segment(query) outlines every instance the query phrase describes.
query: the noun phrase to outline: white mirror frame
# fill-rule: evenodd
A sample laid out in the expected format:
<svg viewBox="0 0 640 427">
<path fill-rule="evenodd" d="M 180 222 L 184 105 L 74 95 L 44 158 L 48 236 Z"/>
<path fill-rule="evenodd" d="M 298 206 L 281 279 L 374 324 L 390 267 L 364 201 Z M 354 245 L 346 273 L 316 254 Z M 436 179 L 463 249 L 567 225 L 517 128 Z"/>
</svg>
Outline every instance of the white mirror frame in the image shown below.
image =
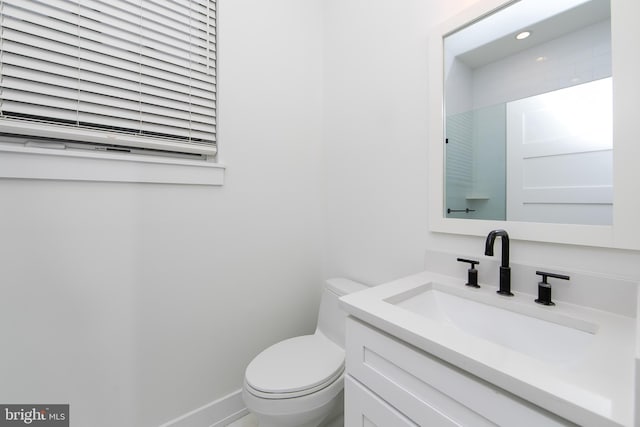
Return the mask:
<svg viewBox="0 0 640 427">
<path fill-rule="evenodd" d="M 513 0 L 480 0 L 465 11 L 437 27 L 429 45 L 429 194 L 429 222 L 431 231 L 467 235 L 486 236 L 490 230 L 505 228 L 512 239 L 627 249 L 640 249 L 640 50 L 638 46 L 640 31 L 637 19 L 640 14 L 640 0 L 611 0 L 612 40 L 613 107 L 613 159 L 614 165 L 613 188 L 613 224 L 609 226 L 562 224 L 446 218 L 444 212 L 444 37 L 514 2 Z"/>
</svg>

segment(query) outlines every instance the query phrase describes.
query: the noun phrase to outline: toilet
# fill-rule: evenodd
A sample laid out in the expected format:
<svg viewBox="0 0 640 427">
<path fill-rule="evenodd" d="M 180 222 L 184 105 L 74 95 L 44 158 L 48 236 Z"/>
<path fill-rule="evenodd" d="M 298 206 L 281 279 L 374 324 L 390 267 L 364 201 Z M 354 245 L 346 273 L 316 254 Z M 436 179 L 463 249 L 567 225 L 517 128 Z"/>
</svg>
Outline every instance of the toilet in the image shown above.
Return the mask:
<svg viewBox="0 0 640 427">
<path fill-rule="evenodd" d="M 368 288 L 367 286 L 344 278 L 335 278 L 327 280 L 322 294 L 317 327 L 314 334 L 291 338 L 275 344 L 261 352 L 251 361 L 246 370 L 242 394 L 246 406 L 258 419 L 259 427 L 316 427 L 332 420 L 343 412 L 343 383 L 345 362 L 344 341 L 346 314 L 340 309 L 338 300 L 341 296 Z"/>
</svg>

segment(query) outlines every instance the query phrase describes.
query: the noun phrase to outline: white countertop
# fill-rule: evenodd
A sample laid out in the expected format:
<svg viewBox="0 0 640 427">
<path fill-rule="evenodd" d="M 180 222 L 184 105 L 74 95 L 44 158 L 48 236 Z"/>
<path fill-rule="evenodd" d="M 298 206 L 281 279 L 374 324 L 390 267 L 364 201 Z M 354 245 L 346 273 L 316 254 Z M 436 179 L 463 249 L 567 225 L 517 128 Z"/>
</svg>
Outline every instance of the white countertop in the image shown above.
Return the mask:
<svg viewBox="0 0 640 427">
<path fill-rule="evenodd" d="M 481 289 L 476 289 L 464 286 L 464 280 L 429 272 L 423 272 L 342 297 L 340 303 L 346 312 L 398 338 L 566 419 L 583 426 L 605 427 L 610 426 L 634 427 L 634 417 L 636 346 L 636 318 L 557 301 L 553 308 L 533 303 L 535 296 L 518 292 L 512 297 L 497 296 L 495 287 L 481 284 Z M 554 316 L 566 316 L 599 325 L 592 344 L 586 352 L 575 360 L 560 362 L 544 361 L 468 334 L 452 325 L 445 325 L 385 301 L 392 297 L 433 282 L 448 292 L 470 299 L 489 301 L 495 306 L 529 314 L 544 320 L 554 321 Z"/>
</svg>

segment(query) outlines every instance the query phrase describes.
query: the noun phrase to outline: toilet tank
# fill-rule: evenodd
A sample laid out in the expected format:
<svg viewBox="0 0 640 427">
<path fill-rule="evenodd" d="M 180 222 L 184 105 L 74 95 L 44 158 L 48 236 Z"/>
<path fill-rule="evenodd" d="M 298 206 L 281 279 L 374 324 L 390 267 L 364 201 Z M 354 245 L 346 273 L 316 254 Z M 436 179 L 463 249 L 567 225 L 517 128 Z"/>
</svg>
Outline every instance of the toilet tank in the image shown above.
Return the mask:
<svg viewBox="0 0 640 427">
<path fill-rule="evenodd" d="M 317 328 L 316 332 L 321 332 L 342 348 L 345 346 L 345 325 L 346 313 L 340 308 L 338 300 L 341 296 L 369 288 L 368 286 L 345 278 L 333 278 L 326 281 L 321 298 L 321 302 L 319 311 Z"/>
</svg>

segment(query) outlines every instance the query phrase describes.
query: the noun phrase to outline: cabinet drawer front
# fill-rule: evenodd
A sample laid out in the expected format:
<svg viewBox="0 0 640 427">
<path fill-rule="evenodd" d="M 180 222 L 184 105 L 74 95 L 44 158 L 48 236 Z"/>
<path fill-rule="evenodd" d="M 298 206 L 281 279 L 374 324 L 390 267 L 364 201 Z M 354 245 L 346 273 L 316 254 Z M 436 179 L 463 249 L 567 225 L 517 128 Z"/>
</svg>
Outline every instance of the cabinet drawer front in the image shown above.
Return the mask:
<svg viewBox="0 0 640 427">
<path fill-rule="evenodd" d="M 400 427 L 417 427 L 419 426 L 411 421 L 370 391 L 361 385 L 358 381 L 347 375 L 345 378 L 345 427 L 385 427 L 389 426 Z"/>
<path fill-rule="evenodd" d="M 386 401 L 420 425 L 465 426 L 513 426 L 526 427 L 569 426 L 573 424 L 508 392 L 388 335 L 353 318 L 348 318 L 346 347 L 347 359 L 347 372 Z M 442 421 L 438 424 L 432 424 L 434 416 L 439 416 Z"/>
</svg>

